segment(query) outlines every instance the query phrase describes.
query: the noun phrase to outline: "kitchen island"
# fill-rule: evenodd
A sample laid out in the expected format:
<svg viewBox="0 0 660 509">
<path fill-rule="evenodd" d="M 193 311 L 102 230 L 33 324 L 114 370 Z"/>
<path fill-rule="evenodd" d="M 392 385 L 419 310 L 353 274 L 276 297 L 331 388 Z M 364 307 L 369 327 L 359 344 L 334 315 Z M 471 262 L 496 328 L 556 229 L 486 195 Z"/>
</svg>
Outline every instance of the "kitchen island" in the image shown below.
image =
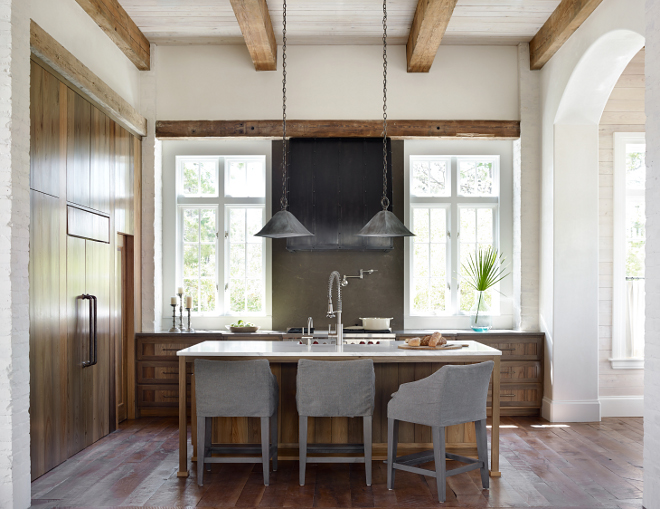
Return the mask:
<svg viewBox="0 0 660 509">
<path fill-rule="evenodd" d="M 375 362 L 376 390 L 373 426 L 374 458 L 386 451 L 387 431 L 387 405 L 392 393 L 397 391 L 400 384 L 427 377 L 445 364 L 463 364 L 493 360 L 495 364 L 492 377 L 492 389 L 488 396 L 492 401 L 491 476 L 499 476 L 500 366 L 501 351 L 477 342 L 461 340 L 449 344 L 468 345 L 456 350 L 401 350 L 402 340 L 376 345 L 302 345 L 295 341 L 206 341 L 178 351 L 179 365 L 179 477 L 188 477 L 187 405 L 188 391 L 186 374 L 188 370 L 186 364 L 200 358 L 226 360 L 268 359 L 280 386 L 279 420 L 280 448 L 297 448 L 298 434 L 298 420 L 295 397 L 295 379 L 298 360 L 303 358 L 321 360 L 371 359 Z M 361 425 L 348 418 L 319 418 L 310 420 L 309 439 L 311 443 L 359 443 L 362 439 Z M 214 420 L 213 443 L 255 443 L 259 441 L 258 427 L 248 418 L 219 418 Z M 430 427 L 401 422 L 399 450 L 421 450 L 432 446 Z M 447 429 L 448 447 L 472 447 L 474 440 L 474 425 L 457 425 Z M 192 411 L 193 445 L 196 426 L 193 404 Z"/>
</svg>

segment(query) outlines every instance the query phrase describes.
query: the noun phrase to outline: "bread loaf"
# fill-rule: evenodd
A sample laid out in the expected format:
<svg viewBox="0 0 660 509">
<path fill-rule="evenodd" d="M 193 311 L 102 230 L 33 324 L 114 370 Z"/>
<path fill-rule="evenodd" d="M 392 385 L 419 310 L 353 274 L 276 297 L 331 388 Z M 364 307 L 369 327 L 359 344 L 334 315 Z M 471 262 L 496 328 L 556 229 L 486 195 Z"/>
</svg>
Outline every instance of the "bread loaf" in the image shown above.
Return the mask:
<svg viewBox="0 0 660 509">
<path fill-rule="evenodd" d="M 446 339 L 438 332 L 436 330 L 430 337 L 429 341 L 428 346 L 433 347 L 439 346 L 447 343 Z"/>
<path fill-rule="evenodd" d="M 420 338 L 412 338 L 408 341 L 408 345 L 414 347 L 420 346 L 421 342 Z"/>
<path fill-rule="evenodd" d="M 421 340 L 421 346 L 429 346 L 429 342 L 431 337 L 430 335 L 426 335 L 428 336 L 424 336 Z"/>
</svg>

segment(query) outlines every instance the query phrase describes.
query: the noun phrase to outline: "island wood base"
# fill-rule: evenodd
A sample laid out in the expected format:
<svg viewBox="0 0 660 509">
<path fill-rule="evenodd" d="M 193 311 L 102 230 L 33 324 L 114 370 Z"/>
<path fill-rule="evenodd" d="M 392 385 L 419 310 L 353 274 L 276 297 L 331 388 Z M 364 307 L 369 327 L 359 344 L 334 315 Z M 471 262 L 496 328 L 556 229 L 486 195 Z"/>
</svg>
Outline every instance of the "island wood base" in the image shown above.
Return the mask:
<svg viewBox="0 0 660 509">
<path fill-rule="evenodd" d="M 400 359 L 365 356 L 375 361 L 376 391 L 373 426 L 374 459 L 379 459 L 381 450 L 384 459 L 386 453 L 387 431 L 387 403 L 400 384 L 425 378 L 447 364 L 463 364 L 491 360 L 495 362 L 492 380 L 492 402 L 489 398 L 489 413 L 492 417 L 491 440 L 491 477 L 499 477 L 499 445 L 500 355 L 483 355 L 477 358 L 473 355 L 464 357 L 453 355 L 450 362 L 430 362 L 430 358 Z M 283 453 L 280 459 L 297 459 L 298 427 L 298 417 L 295 398 L 297 361 L 278 358 L 270 358 L 271 370 L 277 378 L 280 390 L 278 426 L 280 449 Z M 342 418 L 314 418 L 309 420 L 308 443 L 347 444 L 362 442 L 362 424 L 360 419 Z M 213 423 L 212 444 L 243 443 L 260 443 L 260 429 L 259 418 L 216 418 Z M 193 362 L 194 356 L 179 356 L 180 387 L 179 394 L 179 477 L 188 477 L 187 452 L 186 362 Z M 432 448 L 431 427 L 401 422 L 399 451 L 405 453 Z M 446 445 L 448 449 L 472 449 L 476 452 L 476 439 L 473 423 L 448 427 L 446 431 Z M 193 397 L 191 423 L 193 455 L 196 459 L 196 423 Z M 431 360 L 440 360 L 442 353 Z M 194 375 L 192 380 L 194 396 Z"/>
</svg>

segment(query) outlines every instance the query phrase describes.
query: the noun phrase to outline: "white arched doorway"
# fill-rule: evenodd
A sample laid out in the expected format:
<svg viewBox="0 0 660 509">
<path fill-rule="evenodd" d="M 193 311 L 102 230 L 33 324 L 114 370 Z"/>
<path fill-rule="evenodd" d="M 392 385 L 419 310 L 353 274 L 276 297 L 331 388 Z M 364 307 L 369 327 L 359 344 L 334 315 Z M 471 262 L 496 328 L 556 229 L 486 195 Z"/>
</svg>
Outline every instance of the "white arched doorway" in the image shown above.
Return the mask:
<svg viewBox="0 0 660 509">
<path fill-rule="evenodd" d="M 644 45 L 644 37 L 635 31 L 619 29 L 604 33 L 588 46 L 572 70 L 561 95 L 552 126 L 552 316 L 552 344 L 550 354 L 551 389 L 544 400 L 544 416 L 553 421 L 588 421 L 600 419 L 600 407 L 598 390 L 599 260 L 598 212 L 599 122 L 611 92 L 626 66 Z"/>
</svg>

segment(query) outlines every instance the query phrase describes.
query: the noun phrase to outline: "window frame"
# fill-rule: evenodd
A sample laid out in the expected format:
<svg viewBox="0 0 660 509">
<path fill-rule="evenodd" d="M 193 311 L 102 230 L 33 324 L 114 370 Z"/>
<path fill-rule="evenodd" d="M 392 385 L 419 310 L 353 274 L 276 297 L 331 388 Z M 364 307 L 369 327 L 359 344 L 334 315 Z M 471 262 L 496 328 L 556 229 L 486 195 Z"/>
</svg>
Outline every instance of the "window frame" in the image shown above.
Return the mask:
<svg viewBox="0 0 660 509">
<path fill-rule="evenodd" d="M 616 132 L 612 134 L 614 139 L 613 198 L 613 271 L 612 322 L 612 348 L 610 361 L 612 369 L 644 369 L 644 357 L 628 357 L 626 350 L 626 287 L 625 283 L 626 271 L 626 229 L 625 225 L 626 209 L 628 191 L 626 183 L 626 163 L 627 145 L 636 144 L 646 144 L 646 137 L 645 132 Z"/>
<path fill-rule="evenodd" d="M 214 140 L 164 140 L 159 142 L 162 146 L 162 281 L 161 300 L 162 312 L 158 314 L 159 327 L 166 331 L 172 325 L 172 309 L 170 305 L 170 296 L 176 294 L 176 289 L 182 283 L 182 250 L 181 233 L 182 223 L 178 200 L 185 206 L 214 206 L 224 201 L 222 207 L 218 209 L 217 228 L 222 236 L 224 224 L 224 204 L 252 206 L 257 204 L 264 209 L 263 222 L 267 222 L 271 217 L 272 163 L 272 148 L 270 140 L 212 139 Z M 245 198 L 223 197 L 225 193 L 224 164 L 225 158 L 238 158 L 242 159 L 259 158 L 264 166 L 265 178 L 265 197 L 255 198 Z M 207 196 L 199 197 L 182 197 L 179 185 L 180 159 L 214 159 L 218 161 L 218 196 L 213 198 Z M 216 264 L 216 273 L 218 306 L 216 313 L 193 313 L 193 326 L 197 329 L 222 329 L 236 320 L 236 316 L 227 313 L 224 308 L 219 307 L 224 304 L 224 293 L 220 286 L 225 280 L 225 265 L 222 257 L 225 245 L 218 236 L 216 246 L 216 255 L 219 259 Z M 272 327 L 272 243 L 265 242 L 264 254 L 265 272 L 265 297 L 263 313 L 257 316 L 251 314 L 249 320 L 266 330 Z"/>
<path fill-rule="evenodd" d="M 412 212 L 415 207 L 444 205 L 449 208 L 447 225 L 451 232 L 458 232 L 460 224 L 459 207 L 492 208 L 496 211 L 493 222 L 493 246 L 505 251 L 509 276 L 498 285 L 501 292 L 499 314 L 493 317 L 494 328 L 511 330 L 514 326 L 514 286 L 512 268 L 515 261 L 513 219 L 513 180 L 515 151 L 513 142 L 502 140 L 411 140 L 404 143 L 404 220 L 414 229 Z M 414 238 L 405 238 L 404 243 L 404 327 L 412 329 L 442 328 L 447 329 L 469 329 L 469 311 L 459 311 L 460 287 L 451 293 L 451 309 L 434 315 L 414 314 L 412 306 L 413 262 Z M 429 159 L 434 158 L 451 158 L 451 168 L 448 179 L 451 183 L 451 196 L 445 197 L 413 196 L 412 191 L 412 164 L 415 158 Z M 458 196 L 458 164 L 461 159 L 478 160 L 494 160 L 494 188 L 495 196 Z M 458 283 L 460 263 L 460 234 L 457 238 L 453 233 L 447 240 L 449 265 L 451 266 L 446 275 L 453 288 Z"/>
</svg>

